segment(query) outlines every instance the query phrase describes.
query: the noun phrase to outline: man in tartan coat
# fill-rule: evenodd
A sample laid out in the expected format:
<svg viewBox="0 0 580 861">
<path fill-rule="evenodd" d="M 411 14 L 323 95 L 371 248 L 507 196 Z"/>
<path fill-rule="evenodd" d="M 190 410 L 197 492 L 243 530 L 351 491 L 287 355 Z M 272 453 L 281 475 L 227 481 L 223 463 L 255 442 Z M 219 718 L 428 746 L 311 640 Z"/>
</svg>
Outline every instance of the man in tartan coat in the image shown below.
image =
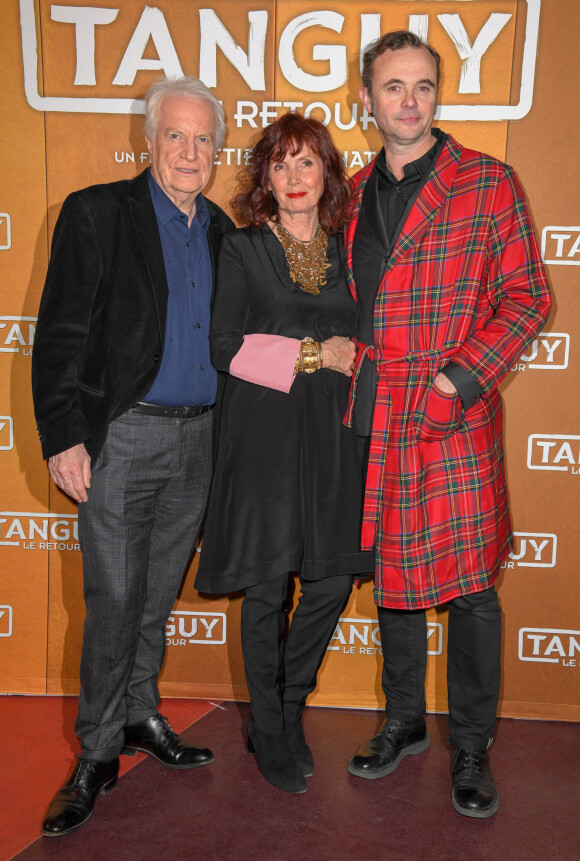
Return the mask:
<svg viewBox="0 0 580 861">
<path fill-rule="evenodd" d="M 375 117 L 384 147 L 374 161 L 355 176 L 352 217 L 346 232 L 348 278 L 359 305 L 359 345 L 348 417 L 357 430 L 367 473 L 362 549 L 376 548 L 375 592 L 384 658 L 383 685 L 386 697 L 386 719 L 379 735 L 362 745 L 349 762 L 349 772 L 363 778 L 381 778 L 394 770 L 404 756 L 426 750 L 430 744 L 425 725 L 426 608 L 449 603 L 448 680 L 450 741 L 454 748 L 452 804 L 463 815 L 485 819 L 496 812 L 499 800 L 486 753 L 492 739 L 499 695 L 501 614 L 493 584 L 513 542 L 503 461 L 502 408 L 497 385 L 541 328 L 550 308 L 549 289 L 521 188 L 511 168 L 488 156 L 462 147 L 453 138 L 432 127 L 439 80 L 439 55 L 409 31 L 394 31 L 371 44 L 364 54 L 361 100 Z"/>
</svg>

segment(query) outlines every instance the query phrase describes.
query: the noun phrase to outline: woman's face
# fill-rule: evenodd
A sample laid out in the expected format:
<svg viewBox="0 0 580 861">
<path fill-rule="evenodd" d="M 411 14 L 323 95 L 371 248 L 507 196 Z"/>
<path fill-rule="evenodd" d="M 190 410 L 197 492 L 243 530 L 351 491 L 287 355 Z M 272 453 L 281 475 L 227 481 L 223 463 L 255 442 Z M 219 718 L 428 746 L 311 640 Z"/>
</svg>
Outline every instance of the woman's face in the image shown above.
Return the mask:
<svg viewBox="0 0 580 861">
<path fill-rule="evenodd" d="M 293 156 L 288 152 L 282 162 L 270 162 L 268 172 L 268 186 L 277 202 L 282 222 L 303 215 L 312 215 L 317 206 L 324 190 L 323 164 L 319 156 L 308 147 L 304 147 L 299 153 Z"/>
</svg>

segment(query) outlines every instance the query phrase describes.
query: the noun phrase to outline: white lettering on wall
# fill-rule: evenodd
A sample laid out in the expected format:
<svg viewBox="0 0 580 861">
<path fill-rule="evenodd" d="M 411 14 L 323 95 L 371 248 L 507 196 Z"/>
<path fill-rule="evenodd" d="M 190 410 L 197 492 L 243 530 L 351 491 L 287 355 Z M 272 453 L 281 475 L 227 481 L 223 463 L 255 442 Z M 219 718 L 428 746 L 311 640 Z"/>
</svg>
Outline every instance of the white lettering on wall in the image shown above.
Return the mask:
<svg viewBox="0 0 580 861">
<path fill-rule="evenodd" d="M 347 82 L 349 58 L 345 44 L 313 44 L 311 59 L 324 67 L 318 75 L 299 66 L 294 53 L 295 40 L 307 29 L 323 28 L 341 34 L 346 21 L 348 27 L 355 26 L 355 14 L 361 23 L 361 48 L 389 27 L 387 15 L 355 12 L 347 18 L 338 12 L 327 10 L 309 12 L 293 18 L 284 29 L 279 44 L 271 46 L 277 55 L 282 74 L 289 83 L 309 93 L 332 92 Z M 217 47 L 253 90 L 264 90 L 265 51 L 266 39 L 274 39 L 267 10 L 248 10 L 248 53 L 237 44 L 214 9 L 198 9 L 200 25 L 200 67 L 190 71 L 218 86 L 216 60 Z M 143 99 L 40 95 L 38 87 L 41 59 L 37 37 L 36 0 L 20 0 L 24 86 L 27 100 L 34 109 L 81 112 L 144 113 Z M 130 86 L 139 70 L 159 70 L 169 76 L 182 75 L 182 68 L 163 13 L 159 8 L 145 6 L 126 48 L 113 82 L 117 86 Z M 495 121 L 521 118 L 529 112 L 532 102 L 541 0 L 526 0 L 526 31 L 521 60 L 519 103 L 464 105 L 453 102 L 438 107 L 436 118 L 444 120 L 480 120 Z M 479 92 L 482 60 L 493 63 L 493 52 L 487 53 L 512 15 L 502 12 L 492 12 L 472 43 L 460 14 L 444 13 L 436 16 L 449 35 L 462 61 L 461 79 L 456 88 L 456 94 Z M 106 86 L 110 81 L 96 81 L 95 44 L 97 26 L 115 27 L 118 10 L 97 6 L 78 7 L 53 5 L 50 20 L 75 26 L 76 72 L 73 86 Z M 423 38 L 427 35 L 432 15 L 409 14 L 408 26 Z M 143 55 L 150 39 L 157 52 L 158 59 L 145 59 Z M 506 80 L 511 80 L 512 68 L 511 59 L 500 72 Z M 451 9 L 474 0 L 462 0 L 461 4 L 448 0 Z"/>
<path fill-rule="evenodd" d="M 161 71 L 168 77 L 181 77 L 183 73 L 163 12 L 159 9 L 146 6 L 128 45 L 113 82 L 116 85 L 131 85 L 134 81 L 138 70 Z M 144 59 L 143 54 L 150 38 L 158 52 L 158 59 Z"/>
<path fill-rule="evenodd" d="M 280 68 L 287 81 L 300 89 L 312 92 L 323 92 L 337 89 L 347 81 L 346 46 L 314 44 L 311 55 L 315 61 L 328 61 L 330 66 L 329 74 L 313 75 L 305 71 L 298 66 L 294 57 L 293 48 L 296 37 L 305 29 L 317 26 L 330 29 L 340 34 L 344 21 L 344 16 L 332 11 L 306 13 L 292 20 L 283 31 L 280 39 L 278 57 Z"/>
<path fill-rule="evenodd" d="M 51 5 L 51 19 L 57 22 L 74 24 L 75 28 L 76 58 L 76 69 L 74 85 L 96 85 L 95 62 L 95 27 L 112 23 L 117 17 L 119 9 L 107 9 L 86 6 L 82 7 Z"/>
<path fill-rule="evenodd" d="M 268 19 L 268 11 L 248 11 L 249 27 L 247 54 L 238 46 L 213 9 L 199 9 L 201 36 L 200 41 L 200 79 L 209 87 L 217 87 L 217 46 L 221 49 L 225 56 L 238 71 L 251 89 L 261 91 L 265 90 L 264 58 Z"/>
<path fill-rule="evenodd" d="M 463 94 L 470 93 L 480 93 L 480 70 L 482 57 L 507 23 L 512 18 L 512 14 L 500 13 L 492 13 L 472 44 L 468 36 L 459 14 L 441 14 L 437 16 L 439 20 L 451 38 L 462 61 L 460 82 L 458 92 Z"/>
</svg>

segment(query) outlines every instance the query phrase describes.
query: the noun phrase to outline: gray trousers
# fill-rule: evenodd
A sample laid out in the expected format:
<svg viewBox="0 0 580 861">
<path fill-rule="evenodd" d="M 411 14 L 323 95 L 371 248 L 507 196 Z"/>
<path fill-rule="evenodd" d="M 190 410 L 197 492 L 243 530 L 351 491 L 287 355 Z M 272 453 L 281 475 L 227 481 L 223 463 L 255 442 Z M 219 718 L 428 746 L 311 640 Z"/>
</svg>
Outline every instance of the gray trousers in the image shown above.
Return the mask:
<svg viewBox="0 0 580 861">
<path fill-rule="evenodd" d="M 103 762 L 115 758 L 123 747 L 123 726 L 140 722 L 155 713 L 159 700 L 157 680 L 163 662 L 165 646 L 165 624 L 175 602 L 183 573 L 196 542 L 205 510 L 211 475 L 212 411 L 188 420 L 144 415 L 130 410 L 111 424 L 105 444 L 93 467 L 87 502 L 79 504 L 79 536 L 82 553 L 86 611 L 80 672 L 81 686 L 76 731 L 84 755 Z"/>
</svg>

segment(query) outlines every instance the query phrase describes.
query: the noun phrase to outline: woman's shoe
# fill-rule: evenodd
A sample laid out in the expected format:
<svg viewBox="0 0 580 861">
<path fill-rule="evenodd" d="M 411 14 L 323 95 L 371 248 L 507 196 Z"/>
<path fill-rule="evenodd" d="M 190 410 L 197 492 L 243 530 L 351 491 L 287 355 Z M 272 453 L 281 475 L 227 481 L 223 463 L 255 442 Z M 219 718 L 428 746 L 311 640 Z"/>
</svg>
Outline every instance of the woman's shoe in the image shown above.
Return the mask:
<svg viewBox="0 0 580 861">
<path fill-rule="evenodd" d="M 289 748 L 299 769 L 304 777 L 311 777 L 314 772 L 314 762 L 311 750 L 305 740 L 303 729 L 301 721 L 297 721 L 286 726 L 284 730 Z"/>
<path fill-rule="evenodd" d="M 285 731 L 275 734 L 270 734 L 258 731 L 251 720 L 247 727 L 248 735 L 247 751 L 252 755 L 256 754 L 259 767 L 264 778 L 275 787 L 289 793 L 300 794 L 306 792 L 307 788 L 306 782 L 289 748 Z"/>
</svg>

